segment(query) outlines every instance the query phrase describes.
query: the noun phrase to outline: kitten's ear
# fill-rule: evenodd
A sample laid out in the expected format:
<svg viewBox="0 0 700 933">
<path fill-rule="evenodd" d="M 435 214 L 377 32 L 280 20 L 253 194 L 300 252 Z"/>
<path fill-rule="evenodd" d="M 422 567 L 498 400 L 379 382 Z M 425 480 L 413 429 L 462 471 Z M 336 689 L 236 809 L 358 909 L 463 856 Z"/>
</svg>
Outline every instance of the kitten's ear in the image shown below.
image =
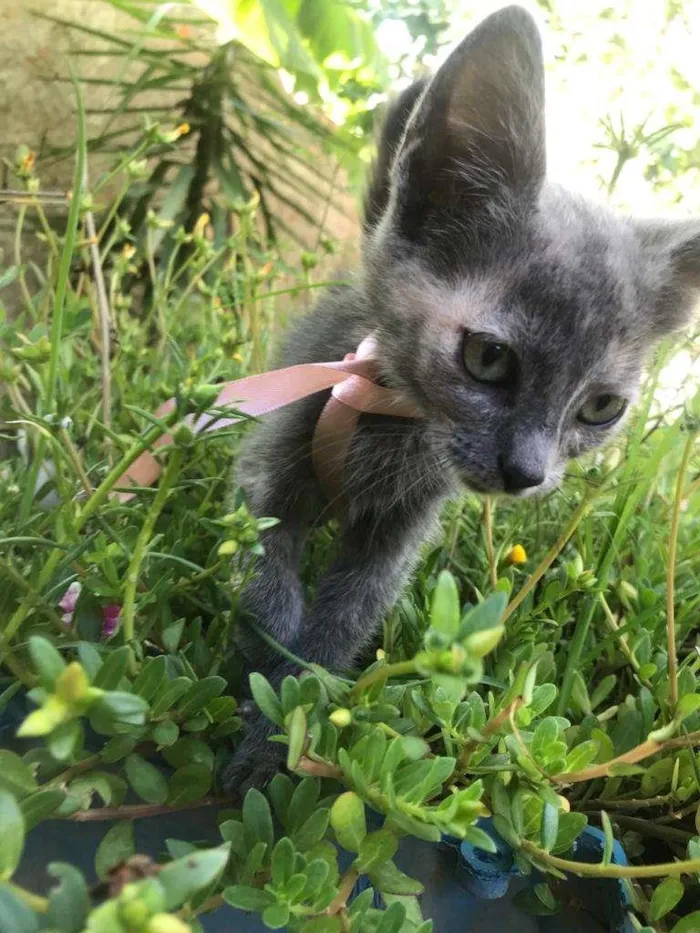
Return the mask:
<svg viewBox="0 0 700 933">
<path fill-rule="evenodd" d="M 399 206 L 417 208 L 420 201 L 424 209 L 484 206 L 484 200 L 536 195 L 545 176 L 544 72 L 540 35 L 534 20 L 524 9 L 512 5 L 488 17 L 455 49 L 434 77 L 412 113 L 392 173 Z"/>
<path fill-rule="evenodd" d="M 636 230 L 642 246 L 646 275 L 655 297 L 655 331 L 661 335 L 673 332 L 688 324 L 692 314 L 700 299 L 700 220 L 678 221 L 636 221 Z"/>
</svg>

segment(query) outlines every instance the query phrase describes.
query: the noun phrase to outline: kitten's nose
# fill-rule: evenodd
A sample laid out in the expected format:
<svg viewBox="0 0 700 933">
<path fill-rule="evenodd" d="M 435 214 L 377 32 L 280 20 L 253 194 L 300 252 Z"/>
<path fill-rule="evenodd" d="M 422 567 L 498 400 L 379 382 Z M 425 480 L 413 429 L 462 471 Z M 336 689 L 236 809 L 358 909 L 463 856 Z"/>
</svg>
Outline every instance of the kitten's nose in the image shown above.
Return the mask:
<svg viewBox="0 0 700 933">
<path fill-rule="evenodd" d="M 512 493 L 541 485 L 545 478 L 545 470 L 542 463 L 532 460 L 519 461 L 512 458 L 502 457 L 499 464 L 503 478 L 504 486 L 506 492 Z"/>
</svg>

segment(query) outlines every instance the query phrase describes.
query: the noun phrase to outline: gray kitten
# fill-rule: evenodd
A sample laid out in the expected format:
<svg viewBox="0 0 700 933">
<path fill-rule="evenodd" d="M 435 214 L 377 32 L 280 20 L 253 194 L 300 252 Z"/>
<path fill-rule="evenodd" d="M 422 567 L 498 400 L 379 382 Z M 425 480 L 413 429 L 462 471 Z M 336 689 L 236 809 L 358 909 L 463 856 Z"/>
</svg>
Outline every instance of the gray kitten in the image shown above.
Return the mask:
<svg viewBox="0 0 700 933">
<path fill-rule="evenodd" d="M 658 339 L 686 322 L 700 287 L 700 222 L 643 222 L 615 215 L 545 181 L 544 72 L 539 34 L 531 16 L 518 7 L 508 7 L 487 18 L 458 46 L 430 82 L 417 82 L 396 101 L 386 120 L 366 209 L 362 269 L 354 286 L 332 289 L 290 335 L 282 364 L 340 359 L 376 330 L 383 383 L 398 388 L 424 411 L 423 421 L 363 415 L 343 473 L 345 508 L 339 554 L 320 583 L 315 603 L 306 609 L 298 573 L 299 557 L 309 525 L 329 510 L 311 466 L 310 441 L 326 392 L 269 416 L 248 442 L 240 462 L 240 481 L 256 514 L 277 516 L 282 522 L 266 534 L 258 575 L 244 595 L 244 605 L 268 632 L 299 655 L 334 670 L 350 667 L 402 590 L 445 498 L 456 494 L 461 483 L 478 492 L 522 496 L 550 491 L 560 480 L 568 459 L 600 445 L 620 426 L 637 393 L 646 356 Z M 233 789 L 266 782 L 280 763 L 280 745 L 268 742 L 269 729 L 261 717 L 252 722 L 223 779 Z M 275 685 L 294 668 L 265 652 L 251 635 L 246 644 L 251 667 L 265 672 Z"/>
</svg>

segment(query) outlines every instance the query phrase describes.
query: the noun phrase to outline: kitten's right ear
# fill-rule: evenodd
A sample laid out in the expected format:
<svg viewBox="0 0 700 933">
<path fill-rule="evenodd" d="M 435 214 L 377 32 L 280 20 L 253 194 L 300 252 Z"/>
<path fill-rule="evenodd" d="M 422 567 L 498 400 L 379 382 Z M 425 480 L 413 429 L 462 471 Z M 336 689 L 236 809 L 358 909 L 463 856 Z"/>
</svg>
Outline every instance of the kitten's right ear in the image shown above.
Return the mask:
<svg viewBox="0 0 700 933">
<path fill-rule="evenodd" d="M 438 71 L 412 113 L 394 165 L 393 180 L 399 214 L 403 214 L 402 224 L 421 226 L 421 219 L 436 209 L 480 209 L 487 201 L 535 198 L 545 176 L 544 69 L 540 37 L 534 19 L 521 7 L 511 6 L 488 17 L 461 42 Z"/>
<path fill-rule="evenodd" d="M 642 246 L 645 267 L 655 299 L 653 327 L 656 334 L 661 336 L 680 329 L 690 322 L 691 315 L 700 301 L 700 220 L 640 221 L 635 223 L 637 235 Z"/>
</svg>

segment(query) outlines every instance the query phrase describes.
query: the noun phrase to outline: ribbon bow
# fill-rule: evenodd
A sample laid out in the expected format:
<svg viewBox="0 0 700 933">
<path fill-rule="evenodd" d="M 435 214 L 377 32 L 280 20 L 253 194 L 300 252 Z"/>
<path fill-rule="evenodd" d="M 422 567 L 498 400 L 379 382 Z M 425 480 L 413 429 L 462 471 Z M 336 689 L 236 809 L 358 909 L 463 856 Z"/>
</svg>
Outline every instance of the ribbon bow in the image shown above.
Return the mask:
<svg viewBox="0 0 700 933">
<path fill-rule="evenodd" d="M 318 419 L 312 441 L 312 460 L 315 472 L 329 499 L 335 500 L 342 491 L 342 474 L 352 439 L 361 413 L 420 419 L 422 414 L 417 407 L 397 391 L 377 384 L 376 340 L 373 334 L 363 340 L 354 353 L 347 354 L 342 361 L 300 364 L 224 383 L 213 407 L 220 409 L 231 408 L 248 416 L 261 416 L 318 392 L 331 388 L 332 392 Z M 148 451 L 144 451 L 117 482 L 116 486 L 147 486 L 155 482 L 161 470 L 158 460 Z M 218 430 L 242 421 L 238 416 L 213 418 L 207 415 L 190 416 L 184 420 L 195 433 Z M 170 413 L 176 405 L 176 399 L 168 399 L 155 413 L 160 419 Z M 159 447 L 172 443 L 173 437 L 165 433 L 152 446 Z M 135 493 L 124 490 L 116 493 L 122 502 L 133 498 Z"/>
</svg>

